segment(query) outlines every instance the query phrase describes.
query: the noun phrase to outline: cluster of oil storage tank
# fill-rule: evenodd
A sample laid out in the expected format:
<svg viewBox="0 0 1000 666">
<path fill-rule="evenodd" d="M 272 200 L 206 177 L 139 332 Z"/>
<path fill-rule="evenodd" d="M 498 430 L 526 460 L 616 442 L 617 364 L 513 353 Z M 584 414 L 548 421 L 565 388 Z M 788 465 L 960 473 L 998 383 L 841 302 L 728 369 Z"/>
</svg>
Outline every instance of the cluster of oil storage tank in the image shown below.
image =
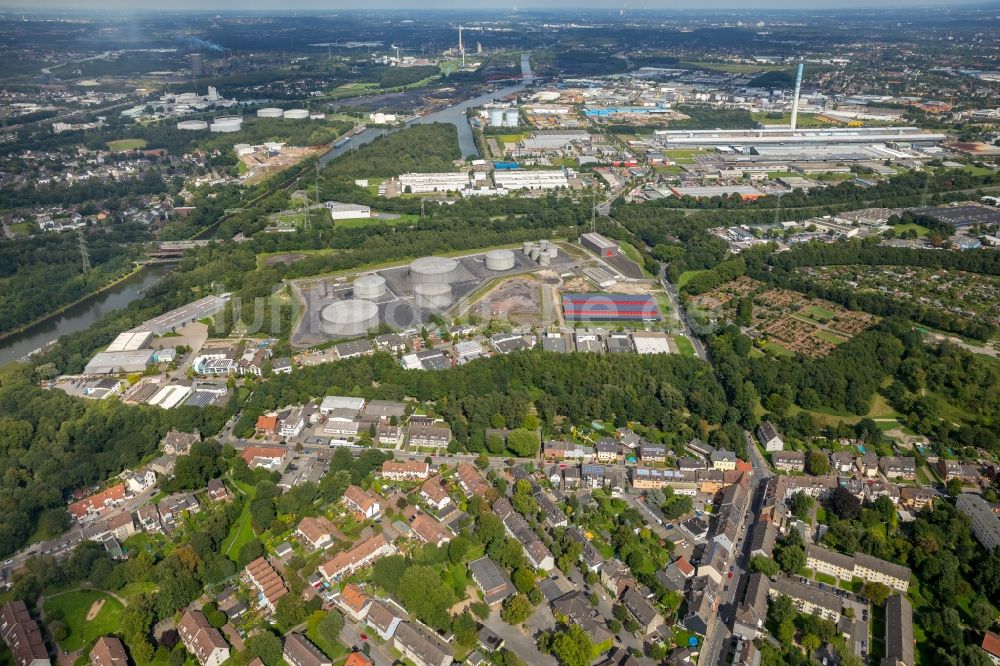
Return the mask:
<svg viewBox="0 0 1000 666">
<path fill-rule="evenodd" d="M 552 260 L 558 256 L 558 249 L 555 244 L 543 239 L 535 243 L 528 241 L 523 242 L 522 247 L 522 252 L 533 261 L 542 266 L 549 266 Z"/>
<path fill-rule="evenodd" d="M 285 110 L 275 107 L 268 107 L 266 108 L 258 109 L 256 113 L 257 117 L 262 118 L 279 118 L 300 120 L 309 118 L 309 111 L 305 109 L 293 109 Z"/>
</svg>

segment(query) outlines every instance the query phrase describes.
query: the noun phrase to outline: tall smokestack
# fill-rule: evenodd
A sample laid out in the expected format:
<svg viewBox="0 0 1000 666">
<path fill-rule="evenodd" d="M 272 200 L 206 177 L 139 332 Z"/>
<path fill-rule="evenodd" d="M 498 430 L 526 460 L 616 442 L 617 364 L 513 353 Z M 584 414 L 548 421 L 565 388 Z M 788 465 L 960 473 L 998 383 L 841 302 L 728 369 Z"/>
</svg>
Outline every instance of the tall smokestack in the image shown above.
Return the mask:
<svg viewBox="0 0 1000 666">
<path fill-rule="evenodd" d="M 797 126 L 797 120 L 801 83 L 803 72 L 803 63 L 798 64 L 795 84 L 794 95 L 790 124 L 791 130 L 795 130 Z"/>
</svg>

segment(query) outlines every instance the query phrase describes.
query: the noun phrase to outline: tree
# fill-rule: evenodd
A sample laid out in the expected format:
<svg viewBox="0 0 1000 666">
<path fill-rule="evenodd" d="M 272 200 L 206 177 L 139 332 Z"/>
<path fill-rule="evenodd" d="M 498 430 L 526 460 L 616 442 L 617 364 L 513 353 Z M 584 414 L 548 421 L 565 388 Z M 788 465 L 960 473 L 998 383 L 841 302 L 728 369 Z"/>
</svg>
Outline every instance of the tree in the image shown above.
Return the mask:
<svg viewBox="0 0 1000 666">
<path fill-rule="evenodd" d="M 344 625 L 344 619 L 341 613 L 335 609 L 326 612 L 316 624 L 316 628 L 320 636 L 330 643 L 335 645 L 340 639 L 339 637 Z"/>
<path fill-rule="evenodd" d="M 490 609 L 486 603 L 479 601 L 472 603 L 469 608 L 476 617 L 481 620 L 484 620 L 489 617 Z"/>
<path fill-rule="evenodd" d="M 751 572 L 758 572 L 770 577 L 774 577 L 779 573 L 780 569 L 779 565 L 771 558 L 761 555 L 755 555 L 750 559 L 749 567 Z"/>
<path fill-rule="evenodd" d="M 806 471 L 810 474 L 816 476 L 826 475 L 830 473 L 830 465 L 828 455 L 821 451 L 811 450 L 808 454 L 806 460 Z"/>
<path fill-rule="evenodd" d="M 574 623 L 569 625 L 553 634 L 550 639 L 549 645 L 551 652 L 563 666 L 589 666 L 596 656 L 596 648 L 585 630 L 578 624 Z"/>
<path fill-rule="evenodd" d="M 880 606 L 884 604 L 893 591 L 887 586 L 878 582 L 866 582 L 862 589 L 862 595 L 868 599 L 872 604 Z"/>
<path fill-rule="evenodd" d="M 855 519 L 859 516 L 861 509 L 861 503 L 856 496 L 847 489 L 841 486 L 837 486 L 830 495 L 829 503 L 829 507 L 835 515 L 843 520 L 851 520 Z"/>
<path fill-rule="evenodd" d="M 512 576 L 512 581 L 516 589 L 520 592 L 526 594 L 530 592 L 535 586 L 535 575 L 530 569 L 524 568 L 520 568 L 515 570 Z"/>
<path fill-rule="evenodd" d="M 457 643 L 467 648 L 471 648 L 475 646 L 478 639 L 477 628 L 477 624 L 471 614 L 467 610 L 455 617 L 452 623 L 452 631 L 454 632 Z"/>
<path fill-rule="evenodd" d="M 796 573 L 802 569 L 806 563 L 806 554 L 802 547 L 798 546 L 784 546 L 775 549 L 775 560 L 783 572 L 792 574 Z"/>
<path fill-rule="evenodd" d="M 800 520 L 804 521 L 810 516 L 814 503 L 814 499 L 809 495 L 803 491 L 798 491 L 791 496 L 788 501 L 789 506 L 794 516 Z"/>
<path fill-rule="evenodd" d="M 281 640 L 268 630 L 264 630 L 246 640 L 246 655 L 249 660 L 255 657 L 259 657 L 263 661 L 266 666 L 281 666 L 283 663 Z"/>
<path fill-rule="evenodd" d="M 511 625 L 519 625 L 528 619 L 533 612 L 533 608 L 527 597 L 523 594 L 519 594 L 510 597 L 506 600 L 501 611 L 501 619 L 505 622 Z"/>
<path fill-rule="evenodd" d="M 264 545 L 259 541 L 254 539 L 241 546 L 238 552 L 237 565 L 241 568 L 265 554 Z"/>
<path fill-rule="evenodd" d="M 680 495 L 668 493 L 667 498 L 662 505 L 661 509 L 665 517 L 671 520 L 676 519 L 692 511 L 693 507 L 693 501 L 691 497 L 687 495 Z"/>
<path fill-rule="evenodd" d="M 814 651 L 818 650 L 821 644 L 820 638 L 814 634 L 807 634 L 802 637 L 801 642 L 802 646 L 806 650 L 807 656 L 811 656 Z"/>
<path fill-rule="evenodd" d="M 540 447 L 539 437 L 537 433 L 523 428 L 517 428 L 508 432 L 507 441 L 507 446 L 513 453 L 520 457 L 533 457 L 537 455 Z"/>
</svg>

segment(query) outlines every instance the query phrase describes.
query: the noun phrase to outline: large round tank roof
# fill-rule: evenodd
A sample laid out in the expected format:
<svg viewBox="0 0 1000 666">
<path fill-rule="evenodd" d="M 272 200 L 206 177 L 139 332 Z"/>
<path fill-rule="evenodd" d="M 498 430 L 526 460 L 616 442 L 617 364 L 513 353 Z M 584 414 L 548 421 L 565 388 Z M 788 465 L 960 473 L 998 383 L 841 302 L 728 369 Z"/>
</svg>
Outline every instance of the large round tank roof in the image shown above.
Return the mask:
<svg viewBox="0 0 1000 666">
<path fill-rule="evenodd" d="M 356 298 L 377 298 L 386 292 L 386 281 L 384 277 L 376 274 L 371 274 L 358 277 L 353 283 L 353 293 Z"/>
<path fill-rule="evenodd" d="M 512 269 L 515 265 L 515 255 L 511 250 L 501 249 L 488 251 L 485 256 L 485 265 L 487 269 L 498 271 Z"/>
<path fill-rule="evenodd" d="M 440 295 L 451 294 L 452 290 L 451 285 L 444 283 L 427 283 L 414 286 L 414 293 L 425 296 L 436 296 Z"/>
<path fill-rule="evenodd" d="M 449 258 L 432 256 L 420 258 L 411 263 L 409 269 L 412 274 L 427 275 L 427 276 L 447 274 L 457 269 L 458 263 L 454 260 Z"/>
<path fill-rule="evenodd" d="M 283 112 L 283 117 L 286 119 L 306 119 L 310 116 L 308 110 L 304 109 L 291 109 Z"/>
<path fill-rule="evenodd" d="M 321 317 L 327 323 L 335 325 L 348 325 L 366 322 L 378 316 L 378 306 L 370 301 L 353 299 L 349 299 L 336 302 L 327 306 L 322 310 Z"/>
<path fill-rule="evenodd" d="M 269 107 L 260 109 L 256 112 L 258 117 L 273 118 L 280 118 L 283 114 L 283 110 L 279 108 L 275 107 Z"/>
<path fill-rule="evenodd" d="M 203 130 L 208 128 L 208 123 L 203 120 L 187 120 L 185 121 L 181 121 L 177 123 L 177 129 L 182 130 Z"/>
</svg>

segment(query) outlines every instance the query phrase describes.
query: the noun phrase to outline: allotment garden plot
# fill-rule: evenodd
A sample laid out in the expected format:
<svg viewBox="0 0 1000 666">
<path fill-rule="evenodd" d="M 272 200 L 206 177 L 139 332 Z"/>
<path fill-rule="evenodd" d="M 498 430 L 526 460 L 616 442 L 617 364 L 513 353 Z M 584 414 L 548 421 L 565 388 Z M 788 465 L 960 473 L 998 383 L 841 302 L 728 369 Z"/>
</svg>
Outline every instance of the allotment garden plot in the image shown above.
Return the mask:
<svg viewBox="0 0 1000 666">
<path fill-rule="evenodd" d="M 822 283 L 851 289 L 859 293 L 868 292 L 880 293 L 900 300 L 938 309 L 965 319 L 984 319 L 1000 325 L 1000 277 L 956 270 L 902 266 L 837 265 L 799 268 L 801 274 Z"/>
</svg>

